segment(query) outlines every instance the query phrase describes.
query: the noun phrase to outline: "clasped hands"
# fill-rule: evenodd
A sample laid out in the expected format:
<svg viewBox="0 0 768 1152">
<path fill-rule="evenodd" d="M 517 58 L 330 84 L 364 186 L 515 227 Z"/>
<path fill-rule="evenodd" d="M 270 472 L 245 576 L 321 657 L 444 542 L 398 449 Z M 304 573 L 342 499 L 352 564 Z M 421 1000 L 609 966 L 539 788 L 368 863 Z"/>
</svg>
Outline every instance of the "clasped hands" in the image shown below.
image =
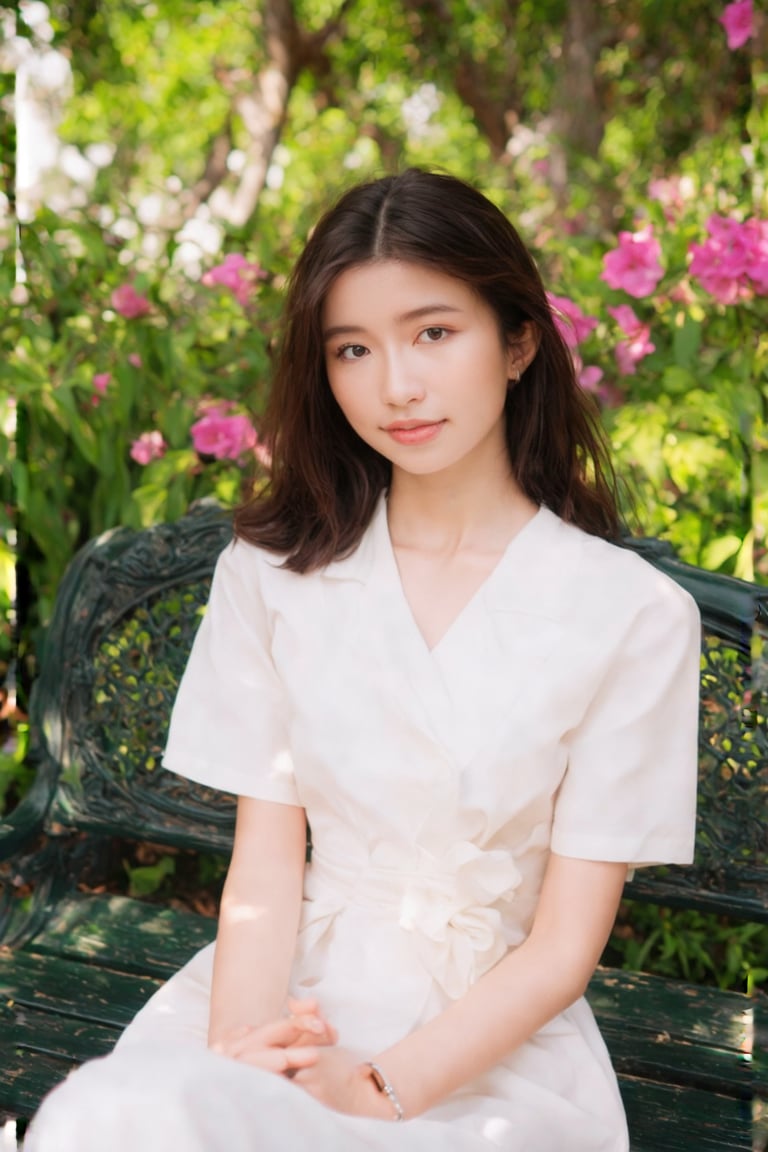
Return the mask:
<svg viewBox="0 0 768 1152">
<path fill-rule="evenodd" d="M 217 1053 L 286 1077 L 326 1106 L 347 1114 L 393 1119 L 392 1110 L 388 1100 L 378 1090 L 370 1077 L 369 1070 L 347 1050 L 338 1046 L 338 1035 L 335 1028 L 325 1019 L 315 1001 L 288 998 L 289 1014 L 263 1026 L 243 1025 L 229 1031 L 210 1046 Z"/>
</svg>

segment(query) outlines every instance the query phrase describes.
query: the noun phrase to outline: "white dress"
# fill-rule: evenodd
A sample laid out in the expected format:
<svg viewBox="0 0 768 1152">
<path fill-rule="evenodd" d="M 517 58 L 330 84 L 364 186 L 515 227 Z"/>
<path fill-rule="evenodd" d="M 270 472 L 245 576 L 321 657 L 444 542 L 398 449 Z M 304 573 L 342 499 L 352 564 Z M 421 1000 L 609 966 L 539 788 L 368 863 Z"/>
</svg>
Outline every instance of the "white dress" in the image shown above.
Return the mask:
<svg viewBox="0 0 768 1152">
<path fill-rule="evenodd" d="M 699 614 L 687 593 L 634 554 L 589 536 L 542 507 L 510 544 L 500 562 L 434 649 L 427 649 L 402 591 L 383 500 L 355 554 L 307 577 L 290 573 L 270 554 L 241 542 L 227 547 L 218 564 L 210 600 L 175 706 L 165 762 L 172 771 L 231 792 L 306 807 L 314 842 L 291 985 L 293 994 L 315 997 L 347 1048 L 368 1059 L 432 1017 L 527 936 L 550 849 L 565 856 L 640 864 L 690 861 L 694 839 L 699 648 Z M 492 1070 L 422 1116 L 402 1124 L 343 1116 L 322 1107 L 292 1082 L 211 1053 L 204 1047 L 213 944 L 168 982 L 129 1026 L 114 1054 L 85 1066 L 49 1097 L 33 1126 L 28 1152 L 166 1152 L 294 1152 L 298 1149 L 436 1152 L 625 1152 L 628 1144 L 624 1114 L 611 1064 L 588 1004 L 580 999 Z"/>
</svg>

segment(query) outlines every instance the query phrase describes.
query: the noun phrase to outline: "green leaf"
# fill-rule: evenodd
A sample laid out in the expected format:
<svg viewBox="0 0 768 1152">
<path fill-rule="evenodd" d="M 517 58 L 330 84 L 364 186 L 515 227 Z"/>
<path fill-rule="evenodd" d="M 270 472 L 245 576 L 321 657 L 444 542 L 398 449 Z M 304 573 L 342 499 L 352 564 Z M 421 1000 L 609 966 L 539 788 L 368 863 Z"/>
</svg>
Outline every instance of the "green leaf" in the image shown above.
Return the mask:
<svg viewBox="0 0 768 1152">
<path fill-rule="evenodd" d="M 676 365 L 688 369 L 694 366 L 701 345 L 702 335 L 702 325 L 689 314 L 679 313 L 682 323 L 676 323 L 673 336 L 673 353 Z"/>
<path fill-rule="evenodd" d="M 175 857 L 168 855 L 160 857 L 156 864 L 132 867 L 124 860 L 124 867 L 129 879 L 129 895 L 136 897 L 150 896 L 158 891 L 167 877 L 174 874 L 176 866 Z"/>
<path fill-rule="evenodd" d="M 727 561 L 742 548 L 742 540 L 737 536 L 730 534 L 718 538 L 712 541 L 702 549 L 701 560 L 702 566 L 711 571 L 717 571 L 723 567 Z"/>
</svg>

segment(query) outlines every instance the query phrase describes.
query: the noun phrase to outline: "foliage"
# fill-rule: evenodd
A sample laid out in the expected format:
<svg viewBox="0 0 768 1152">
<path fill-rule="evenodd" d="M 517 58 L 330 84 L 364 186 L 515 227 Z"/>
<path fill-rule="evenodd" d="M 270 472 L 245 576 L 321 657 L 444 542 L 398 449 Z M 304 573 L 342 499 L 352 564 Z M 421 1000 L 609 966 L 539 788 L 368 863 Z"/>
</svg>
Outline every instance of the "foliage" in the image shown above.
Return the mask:
<svg viewBox="0 0 768 1152">
<path fill-rule="evenodd" d="M 128 861 L 124 861 L 123 865 L 128 878 L 128 895 L 132 897 L 145 897 L 157 894 L 169 878 L 173 876 L 176 866 L 176 861 L 173 855 L 167 854 L 159 857 L 155 863 L 131 866 Z"/>
<path fill-rule="evenodd" d="M 635 971 L 647 971 L 659 975 L 749 993 L 768 983 L 768 926 L 755 924 L 738 924 L 716 915 L 687 910 L 673 910 L 631 901 L 623 901 L 615 928 L 603 958 L 603 963 Z"/>
</svg>

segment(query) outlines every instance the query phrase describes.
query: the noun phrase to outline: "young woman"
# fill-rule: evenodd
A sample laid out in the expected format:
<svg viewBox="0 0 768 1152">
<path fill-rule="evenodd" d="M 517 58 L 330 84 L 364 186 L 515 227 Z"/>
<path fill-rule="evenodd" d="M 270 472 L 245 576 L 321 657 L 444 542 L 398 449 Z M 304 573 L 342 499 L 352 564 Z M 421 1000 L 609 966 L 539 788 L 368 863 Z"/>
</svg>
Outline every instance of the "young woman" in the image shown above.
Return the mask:
<svg viewBox="0 0 768 1152">
<path fill-rule="evenodd" d="M 169 770 L 238 794 L 237 826 L 215 945 L 202 951 L 148 1003 L 111 1055 L 78 1071 L 44 1103 L 28 1139 L 28 1152 L 166 1152 L 295 1152 L 300 1149 L 436 1152 L 625 1152 L 629 1143 L 616 1078 L 583 992 L 606 943 L 629 866 L 691 860 L 695 817 L 699 628 L 696 606 L 679 587 L 615 542 L 619 529 L 609 464 L 533 261 L 504 215 L 477 191 L 450 177 L 411 170 L 348 191 L 318 225 L 294 271 L 267 427 L 273 458 L 269 492 L 237 512 L 234 542 L 219 559 L 210 599 L 178 696 L 165 759 Z M 311 861 L 305 865 L 306 820 L 311 828 Z"/>
</svg>

